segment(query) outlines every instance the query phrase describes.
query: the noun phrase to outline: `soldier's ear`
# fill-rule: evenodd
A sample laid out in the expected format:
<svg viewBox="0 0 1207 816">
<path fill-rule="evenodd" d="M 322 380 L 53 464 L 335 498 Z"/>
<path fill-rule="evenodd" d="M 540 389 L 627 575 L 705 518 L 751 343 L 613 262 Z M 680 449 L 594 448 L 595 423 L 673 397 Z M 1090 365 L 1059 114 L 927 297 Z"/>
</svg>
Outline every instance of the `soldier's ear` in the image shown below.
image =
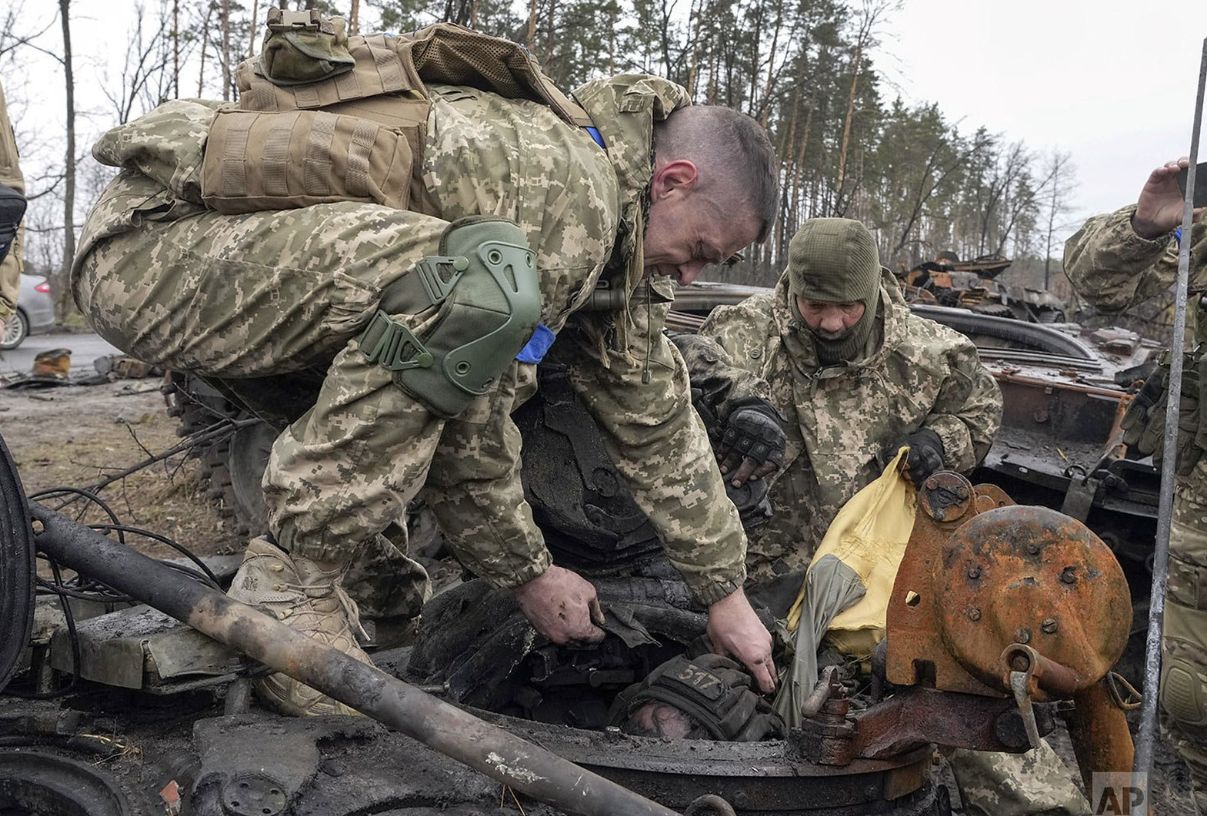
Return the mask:
<svg viewBox="0 0 1207 816">
<path fill-rule="evenodd" d="M 686 159 L 680 159 L 656 166 L 651 182 L 651 201 L 657 201 L 669 196 L 685 194 L 697 186 L 699 182 L 699 171 L 694 162 Z"/>
</svg>

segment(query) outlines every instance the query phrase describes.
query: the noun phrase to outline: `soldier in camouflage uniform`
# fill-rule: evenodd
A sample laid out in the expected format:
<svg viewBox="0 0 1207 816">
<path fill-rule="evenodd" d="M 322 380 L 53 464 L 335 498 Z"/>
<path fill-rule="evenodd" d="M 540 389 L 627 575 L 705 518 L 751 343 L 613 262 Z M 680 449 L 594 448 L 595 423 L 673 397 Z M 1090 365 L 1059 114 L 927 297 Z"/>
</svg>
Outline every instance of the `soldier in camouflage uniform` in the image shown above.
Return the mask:
<svg viewBox="0 0 1207 816">
<path fill-rule="evenodd" d="M 224 378 L 250 377 L 320 366 L 327 372 L 317 404 L 277 439 L 263 480 L 273 541 L 254 540 L 230 594 L 267 609 L 302 631 L 365 659 L 355 644 L 356 611 L 338 583 L 350 563 L 422 489 L 454 551 L 466 566 L 498 587 L 511 589 L 536 630 L 558 643 L 599 640 L 602 614 L 590 583 L 552 563 L 519 481 L 519 434 L 509 414 L 535 391 L 536 348 L 511 349 L 491 388 L 459 410 L 436 404 L 374 358 L 380 340 L 367 332 L 384 321 L 430 343 L 440 327 L 473 331 L 470 322 L 420 298 L 416 270 L 425 263 L 479 263 L 472 247 L 493 247 L 534 260 L 539 288 L 539 334 L 571 346 L 575 384 L 605 432 L 609 452 L 663 538 L 668 554 L 708 614 L 713 643 L 746 663 L 766 691 L 775 687 L 769 636 L 743 595 L 745 535 L 709 452 L 708 436 L 691 408 L 684 363 L 660 332 L 676 283 L 691 281 L 706 263 L 721 261 L 766 232 L 775 211 L 774 159 L 766 136 L 753 120 L 722 108 L 691 108 L 685 89 L 655 77 L 630 75 L 586 84 L 574 96 L 598 129 L 598 139 L 541 104 L 466 87 L 430 85 L 419 192 L 428 214 L 354 201 L 238 215 L 217 214 L 204 206 L 197 184 L 215 106 L 179 100 L 105 136 L 93 152 L 102 161 L 124 167 L 89 215 L 74 268 L 74 296 L 101 336 L 145 361 Z M 302 686 L 278 677 L 260 691 L 280 709 L 297 714 L 340 710 Z M 384 75 L 396 39 L 375 37 L 370 70 Z M 610 309 L 580 313 L 602 279 L 612 283 Z"/>
<path fill-rule="evenodd" d="M 908 474 L 918 484 L 939 468 L 968 472 L 986 455 L 1001 421 L 1002 401 L 999 387 L 980 362 L 974 345 L 959 333 L 910 312 L 890 272 L 880 266 L 873 237 L 860 223 L 845 219 L 812 219 L 791 239 L 788 270 L 771 293 L 753 296 L 739 305 L 714 309 L 697 337 L 676 337 L 704 406 L 727 426 L 752 424 L 744 413 L 764 399 L 786 419 L 787 442 L 782 471 L 769 490 L 775 517 L 752 532 L 747 564 L 753 582 L 790 584 L 793 597 L 815 549 L 841 506 L 882 473 L 885 461 L 903 445 L 909 445 Z M 967 812 L 986 816 L 1089 813 L 1086 803 L 1062 761 L 1045 741 L 1041 748 L 1022 755 L 957 750 L 949 757 Z M 755 438 L 759 435 L 739 427 L 733 436 Z M 723 471 L 737 465 L 727 458 Z"/>
<path fill-rule="evenodd" d="M 1184 158 L 1153 170 L 1134 205 L 1091 218 L 1065 244 L 1064 267 L 1078 293 L 1101 312 L 1119 312 L 1169 290 L 1176 278 L 1179 242 L 1191 241 L 1190 306 L 1187 317 L 1188 352 L 1185 359 L 1175 493 L 1171 520 L 1168 594 L 1164 620 L 1163 661 L 1159 692 L 1168 727 L 1179 751 L 1189 765 L 1200 811 L 1207 812 L 1207 459 L 1202 456 L 1207 440 L 1202 423 L 1202 408 L 1207 321 L 1201 296 L 1207 291 L 1207 226 L 1197 222 L 1189 236 L 1181 234 L 1184 201 L 1175 177 L 1188 164 Z M 1169 369 L 1164 365 L 1137 398 L 1124 421 L 1128 441 L 1160 462 L 1166 400 L 1146 398 L 1153 392 L 1164 393 Z"/>
<path fill-rule="evenodd" d="M 15 311 L 19 292 L 20 276 L 23 269 L 22 235 L 19 231 L 6 256 L 0 262 L 0 337 L 3 337 L 7 323 L 12 318 Z M 25 189 L 13 129 L 8 117 L 7 106 L 2 87 L 0 87 L 0 186 L 6 186 L 24 195 Z"/>
<path fill-rule="evenodd" d="M 882 472 L 885 451 L 895 452 L 898 443 L 911 444 L 910 476 L 919 482 L 939 467 L 968 472 L 984 457 L 1000 424 L 1002 405 L 999 388 L 978 359 L 974 345 L 957 332 L 910 313 L 892 276 L 880 268 L 870 234 L 859 223 L 843 219 L 813 219 L 805 224 L 790 243 L 790 267 L 773 292 L 755 296 L 738 305 L 714 310 L 700 331 L 701 340 L 679 339 L 694 382 L 721 421 L 729 421 L 736 408 L 754 398 L 765 398 L 786 418 L 787 440 L 783 469 L 769 492 L 776 517 L 752 531 L 747 561 L 751 577 L 769 578 L 804 568 L 840 507 Z M 866 253 L 855 259 L 852 247 Z"/>
</svg>

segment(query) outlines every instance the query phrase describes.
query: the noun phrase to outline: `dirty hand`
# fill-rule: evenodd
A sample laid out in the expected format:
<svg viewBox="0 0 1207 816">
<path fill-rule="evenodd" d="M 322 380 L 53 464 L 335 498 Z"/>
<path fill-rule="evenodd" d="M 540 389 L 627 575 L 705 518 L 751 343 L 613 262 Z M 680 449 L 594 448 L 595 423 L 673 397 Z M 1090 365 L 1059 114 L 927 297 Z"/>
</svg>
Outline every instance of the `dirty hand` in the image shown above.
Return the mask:
<svg viewBox="0 0 1207 816">
<path fill-rule="evenodd" d="M 1180 226 L 1183 218 L 1184 196 L 1177 182 L 1178 173 L 1190 165 L 1186 156 L 1175 161 L 1171 161 L 1152 171 L 1139 196 L 1136 211 L 1132 217 L 1132 227 L 1138 237 L 1148 240 L 1156 239 Z M 1202 208 L 1195 211 L 1194 220 L 1198 221 L 1204 212 Z M 1196 179 L 1196 187 L 1200 184 L 1207 184 L 1207 179 Z"/>
<path fill-rule="evenodd" d="M 777 674 L 772 658 L 772 639 L 770 633 L 758 618 L 741 588 L 710 606 L 708 618 L 707 636 L 714 650 L 723 655 L 731 655 L 741 662 L 751 673 L 760 690 L 768 694 L 775 690 Z"/>
<path fill-rule="evenodd" d="M 593 585 L 573 572 L 558 566 L 550 566 L 543 574 L 516 588 L 514 593 L 522 612 L 537 631 L 554 643 L 559 645 L 601 642 L 606 633 L 596 625 L 604 623 L 604 616 Z"/>
<path fill-rule="evenodd" d="M 731 411 L 717 447 L 717 456 L 721 472 L 736 487 L 740 487 L 748 480 L 756 480 L 772 474 L 782 466 L 786 442 L 783 419 L 769 403 L 762 399 L 752 398 L 740 403 Z"/>
<path fill-rule="evenodd" d="M 920 428 L 899 442 L 887 447 L 882 455 L 885 464 L 894 457 L 902 446 L 908 446 L 909 450 L 905 462 L 906 473 L 915 486 L 920 488 L 925 480 L 944 465 L 944 447 L 939 435 L 929 428 Z"/>
</svg>

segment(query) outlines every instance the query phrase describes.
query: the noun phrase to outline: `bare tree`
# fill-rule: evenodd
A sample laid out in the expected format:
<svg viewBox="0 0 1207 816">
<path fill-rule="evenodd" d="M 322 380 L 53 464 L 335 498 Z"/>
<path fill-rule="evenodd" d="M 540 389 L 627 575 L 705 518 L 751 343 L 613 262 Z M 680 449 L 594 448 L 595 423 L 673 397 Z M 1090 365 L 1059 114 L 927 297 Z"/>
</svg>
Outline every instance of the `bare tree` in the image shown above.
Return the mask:
<svg viewBox="0 0 1207 816">
<path fill-rule="evenodd" d="M 876 32 L 878 25 L 884 21 L 890 11 L 898 9 L 901 4 L 896 0 L 863 0 L 860 13 L 852 60 L 851 75 L 846 112 L 843 125 L 835 184 L 835 201 L 837 211 L 842 212 L 844 184 L 847 178 L 848 156 L 852 129 L 859 89 L 859 84 L 864 68 L 863 64 L 867 51 L 876 44 Z"/>
<path fill-rule="evenodd" d="M 167 42 L 169 36 L 168 21 L 162 7 L 148 29 L 144 4 L 138 1 L 135 5 L 135 18 L 118 83 L 111 82 L 106 71 L 102 91 L 113 107 L 119 124 L 128 122 L 135 112 L 136 103 L 142 100 L 144 108 L 148 109 L 165 101 L 167 91 L 172 82 L 166 74 L 170 60 L 178 58 L 178 45 L 174 43 L 170 49 Z"/>
<path fill-rule="evenodd" d="M 1051 278 L 1052 252 L 1056 230 L 1063 226 L 1063 217 L 1068 214 L 1071 194 L 1076 189 L 1075 169 L 1071 160 L 1071 153 L 1055 150 L 1049 155 L 1047 172 L 1048 180 L 1048 190 L 1045 199 L 1046 221 L 1045 234 L 1044 289 L 1049 290 L 1051 286 Z"/>
<path fill-rule="evenodd" d="M 66 136 L 63 214 L 63 253 L 57 290 L 58 312 L 61 317 L 65 313 L 69 299 L 70 288 L 67 284 L 76 247 L 74 218 L 76 175 L 76 156 L 75 91 L 73 57 L 70 21 L 70 0 L 59 0 L 59 13 L 63 38 L 63 53 L 60 61 L 64 69 L 66 100 Z"/>
</svg>

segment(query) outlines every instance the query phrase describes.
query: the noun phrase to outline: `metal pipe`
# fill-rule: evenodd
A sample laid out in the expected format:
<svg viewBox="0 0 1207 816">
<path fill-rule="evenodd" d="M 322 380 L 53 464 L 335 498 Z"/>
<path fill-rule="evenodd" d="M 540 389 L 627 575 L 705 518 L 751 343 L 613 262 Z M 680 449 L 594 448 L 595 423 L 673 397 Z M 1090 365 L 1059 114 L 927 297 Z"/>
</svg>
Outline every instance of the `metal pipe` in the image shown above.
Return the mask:
<svg viewBox="0 0 1207 816">
<path fill-rule="evenodd" d="M 675 812 L 436 698 L 384 672 L 296 632 L 275 619 L 39 505 L 31 505 L 36 547 L 55 561 L 141 601 L 276 670 L 285 673 L 513 789 L 576 816 L 676 816 Z"/>
<path fill-rule="evenodd" d="M 1155 735 L 1163 624 L 1168 567 L 1168 556 L 1177 452 L 1178 412 L 1180 405 L 1189 275 L 1189 262 L 1193 216 L 1193 195 L 1204 102 L 1204 90 L 1207 85 L 1207 39 L 1204 38 L 1192 134 L 1175 292 L 1175 317 L 1171 347 L 1170 382 L 1166 410 L 1160 497 L 1147 636 L 1142 711 L 1136 746 L 1134 772 L 1147 774 L 1151 768 Z"/>
</svg>

